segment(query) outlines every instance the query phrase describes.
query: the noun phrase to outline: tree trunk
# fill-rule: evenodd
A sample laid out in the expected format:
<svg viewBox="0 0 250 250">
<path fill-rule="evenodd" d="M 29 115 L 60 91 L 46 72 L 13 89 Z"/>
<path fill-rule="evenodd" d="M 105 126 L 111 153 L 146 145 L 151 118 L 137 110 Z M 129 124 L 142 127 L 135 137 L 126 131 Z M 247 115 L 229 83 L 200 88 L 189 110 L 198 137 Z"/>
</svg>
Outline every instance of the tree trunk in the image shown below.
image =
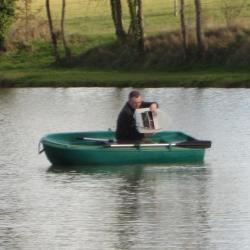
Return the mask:
<svg viewBox="0 0 250 250">
<path fill-rule="evenodd" d="M 135 0 L 128 0 L 128 5 L 129 9 L 130 17 L 131 20 L 129 29 L 130 29 L 129 33 L 134 37 L 134 35 L 136 32 L 136 13 Z"/>
<path fill-rule="evenodd" d="M 144 53 L 144 32 L 143 17 L 142 4 L 142 0 L 137 0 L 138 9 L 137 12 L 138 31 L 138 51 L 142 53 Z"/>
<path fill-rule="evenodd" d="M 128 0 L 129 12 L 130 10 L 131 23 L 130 27 L 133 41 L 136 45 L 137 49 L 139 52 L 139 53 L 143 53 L 144 51 L 144 34 L 143 19 L 142 4 L 142 0 Z"/>
<path fill-rule="evenodd" d="M 185 12 L 185 0 L 180 0 L 180 18 L 181 28 L 182 40 L 182 44 L 184 53 L 184 57 L 186 60 L 187 56 L 188 49 L 187 46 L 187 36 L 186 29 Z"/>
<path fill-rule="evenodd" d="M 204 45 L 202 27 L 202 19 L 201 14 L 202 16 L 201 1 L 199 0 L 195 0 L 195 4 L 196 20 L 196 33 L 197 41 L 198 53 L 198 57 L 202 57 L 204 54 Z"/>
<path fill-rule="evenodd" d="M 174 11 L 173 12 L 174 16 L 178 16 L 178 7 L 177 0 L 173 0 Z"/>
<path fill-rule="evenodd" d="M 71 55 L 71 52 L 67 44 L 67 42 L 65 36 L 64 23 L 65 17 L 66 1 L 67 0 L 62 0 L 62 8 L 61 23 L 61 27 L 62 39 L 65 53 L 65 57 L 68 59 L 70 59 Z"/>
<path fill-rule="evenodd" d="M 51 14 L 50 7 L 50 0 L 46 0 L 46 7 L 48 20 L 50 33 L 51 37 L 52 45 L 54 54 L 56 61 L 59 61 L 60 60 L 60 56 L 58 51 L 57 38 L 55 32 L 54 34 L 53 25 Z"/>
<path fill-rule="evenodd" d="M 122 42 L 126 40 L 126 33 L 123 27 L 122 16 L 122 11 L 121 0 L 110 0 L 110 4 L 111 8 L 112 18 L 114 23 L 116 34 L 118 40 L 122 41 Z"/>
<path fill-rule="evenodd" d="M 26 0 L 24 4 L 25 6 L 25 39 L 27 43 L 28 39 L 28 34 L 29 18 L 29 12 L 30 8 L 28 7 L 30 7 L 28 1 Z"/>
</svg>

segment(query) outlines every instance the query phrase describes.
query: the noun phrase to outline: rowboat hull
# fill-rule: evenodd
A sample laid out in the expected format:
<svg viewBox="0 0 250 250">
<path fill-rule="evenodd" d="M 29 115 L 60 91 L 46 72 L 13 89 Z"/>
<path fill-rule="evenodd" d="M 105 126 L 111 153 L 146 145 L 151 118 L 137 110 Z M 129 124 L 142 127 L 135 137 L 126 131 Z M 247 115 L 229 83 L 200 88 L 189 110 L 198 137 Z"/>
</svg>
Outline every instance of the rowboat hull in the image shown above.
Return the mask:
<svg viewBox="0 0 250 250">
<path fill-rule="evenodd" d="M 205 150 L 204 148 L 192 148 L 170 147 L 162 146 L 164 147 L 120 147 L 108 147 L 104 144 L 91 141 L 84 141 L 79 139 L 87 136 L 93 138 L 102 138 L 110 140 L 114 138 L 114 132 L 108 131 L 97 131 L 95 132 L 60 133 L 46 135 L 41 139 L 41 143 L 48 159 L 53 165 L 69 166 L 78 165 L 76 166 L 85 165 L 89 166 L 92 165 L 110 165 L 145 164 L 185 163 L 201 162 L 204 160 Z M 164 141 L 172 142 L 185 140 L 192 137 L 180 132 L 161 132 L 154 135 L 152 138 L 155 142 Z"/>
</svg>

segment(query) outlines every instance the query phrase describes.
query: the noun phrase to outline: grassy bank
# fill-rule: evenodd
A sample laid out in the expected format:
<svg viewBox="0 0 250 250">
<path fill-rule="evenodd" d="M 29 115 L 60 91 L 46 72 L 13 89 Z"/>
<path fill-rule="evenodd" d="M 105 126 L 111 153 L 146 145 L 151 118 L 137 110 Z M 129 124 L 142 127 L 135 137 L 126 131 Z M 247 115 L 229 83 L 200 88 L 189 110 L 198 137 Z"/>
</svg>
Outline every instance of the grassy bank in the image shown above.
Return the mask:
<svg viewBox="0 0 250 250">
<path fill-rule="evenodd" d="M 72 68 L 65 68 L 46 65 L 47 64 L 32 63 L 32 61 L 18 61 L 15 57 L 15 65 L 11 62 L 13 58 L 9 57 L 0 62 L 0 87 L 73 87 L 88 86 L 92 87 L 97 86 L 108 87 L 112 86 L 117 87 L 126 87 L 130 86 L 135 87 L 216 87 L 250 87 L 250 71 L 246 68 L 233 69 L 229 67 L 201 67 L 197 67 L 168 71 L 161 71 L 157 70 L 151 71 L 143 71 L 139 70 L 135 71 L 116 70 L 106 69 L 100 70 L 94 69 Z"/>
<path fill-rule="evenodd" d="M 195 57 L 196 51 L 195 43 L 190 43 L 190 57 L 184 60 L 180 36 L 178 32 L 171 32 L 157 36 L 147 37 L 145 42 L 146 46 L 146 50 L 145 55 L 141 58 L 129 48 L 115 42 L 113 36 L 107 37 L 104 44 L 99 45 L 100 41 L 96 38 L 85 40 L 83 44 L 78 41 L 71 44 L 75 55 L 69 63 L 64 63 L 57 65 L 53 64 L 52 52 L 48 42 L 33 43 L 31 48 L 22 48 L 16 51 L 7 53 L 0 55 L 0 87 L 60 87 L 83 86 L 110 86 L 123 87 L 127 86 L 142 87 L 250 87 L 250 73 L 249 69 L 250 59 L 250 50 L 249 29 L 232 28 L 231 30 L 225 29 L 220 29 L 206 32 L 207 49 L 205 57 L 200 60 Z"/>
<path fill-rule="evenodd" d="M 202 58 L 198 58 L 194 26 L 194 20 L 193 1 L 188 0 L 186 9 L 188 28 L 188 55 L 184 56 L 179 28 L 179 16 L 173 14 L 173 1 L 157 0 L 148 0 L 144 2 L 145 42 L 145 52 L 143 56 L 137 54 L 130 44 L 123 45 L 115 42 L 114 29 L 110 12 L 109 1 L 89 1 L 75 2 L 67 6 L 66 31 L 67 40 L 73 55 L 70 61 L 66 62 L 62 59 L 61 63 L 56 66 L 53 62 L 52 51 L 48 41 L 50 41 L 47 23 L 42 19 L 45 17 L 44 0 L 33 1 L 34 14 L 42 5 L 42 11 L 30 21 L 29 39 L 26 39 L 26 32 L 23 20 L 18 21 L 10 33 L 9 42 L 7 47 L 8 53 L 0 55 L 0 87 L 40 87 L 44 86 L 53 87 L 88 86 L 113 86 L 122 87 L 126 86 L 145 87 L 250 87 L 249 67 L 250 63 L 250 31 L 248 17 L 250 12 L 244 10 L 238 17 L 231 14 L 232 21 L 237 21 L 235 25 L 225 26 L 225 16 L 220 0 L 203 5 L 204 21 L 204 34 L 206 51 Z M 61 6 L 61 1 L 55 0 L 52 5 L 54 21 L 58 29 Z M 126 1 L 122 1 L 124 10 L 123 14 L 125 28 L 127 31 L 130 21 Z M 60 31 L 57 36 L 60 38 Z"/>
<path fill-rule="evenodd" d="M 226 69 L 212 69 L 203 71 L 201 70 L 191 70 L 187 72 L 149 72 L 145 73 L 141 72 L 130 72 L 108 71 L 94 71 L 80 70 L 68 71 L 58 70 L 37 71 L 29 72 L 11 71 L 13 72 L 4 73 L 0 80 L 0 86 L 3 87 L 113 87 L 163 87 L 197 87 L 201 88 L 208 87 L 219 87 L 223 88 L 242 87 L 250 88 L 250 73 L 242 70 L 233 73 Z"/>
</svg>

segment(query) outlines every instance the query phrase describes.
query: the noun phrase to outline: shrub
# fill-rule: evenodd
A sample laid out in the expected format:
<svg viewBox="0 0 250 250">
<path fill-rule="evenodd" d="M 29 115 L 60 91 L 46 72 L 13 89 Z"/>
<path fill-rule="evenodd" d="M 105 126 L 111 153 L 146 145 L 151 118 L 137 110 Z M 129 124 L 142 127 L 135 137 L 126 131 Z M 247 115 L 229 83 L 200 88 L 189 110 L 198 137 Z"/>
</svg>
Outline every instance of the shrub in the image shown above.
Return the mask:
<svg viewBox="0 0 250 250">
<path fill-rule="evenodd" d="M 3 50 L 4 48 L 5 37 L 12 20 L 13 15 L 14 17 L 15 4 L 15 0 L 0 0 L 0 50 Z"/>
</svg>

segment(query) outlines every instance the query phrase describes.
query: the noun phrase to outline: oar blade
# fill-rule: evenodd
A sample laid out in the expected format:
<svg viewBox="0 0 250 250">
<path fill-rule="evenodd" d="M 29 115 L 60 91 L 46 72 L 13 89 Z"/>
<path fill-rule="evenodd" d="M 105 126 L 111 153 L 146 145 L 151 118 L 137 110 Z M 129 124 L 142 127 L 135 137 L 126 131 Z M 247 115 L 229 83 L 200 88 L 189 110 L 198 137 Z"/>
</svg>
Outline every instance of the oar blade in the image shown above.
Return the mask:
<svg viewBox="0 0 250 250">
<path fill-rule="evenodd" d="M 177 147 L 190 148 L 211 148 L 211 143 L 212 145 L 211 141 L 203 141 L 195 140 L 193 141 L 189 141 L 177 143 L 176 144 L 175 146 Z"/>
</svg>

